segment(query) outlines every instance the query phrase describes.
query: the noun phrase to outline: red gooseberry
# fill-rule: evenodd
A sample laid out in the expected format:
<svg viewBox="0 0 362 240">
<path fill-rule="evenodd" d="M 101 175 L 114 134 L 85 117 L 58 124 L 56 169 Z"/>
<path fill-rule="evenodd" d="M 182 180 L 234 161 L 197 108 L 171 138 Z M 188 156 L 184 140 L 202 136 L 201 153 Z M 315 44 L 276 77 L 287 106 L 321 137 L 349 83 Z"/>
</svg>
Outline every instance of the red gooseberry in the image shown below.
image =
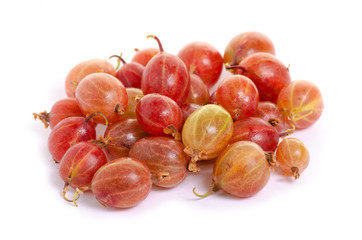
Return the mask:
<svg viewBox="0 0 362 240">
<path fill-rule="evenodd" d="M 141 98 L 139 102 L 136 107 L 136 116 L 139 123 L 145 131 L 149 134 L 153 136 L 167 136 L 167 134 L 170 134 L 179 140 L 179 135 L 178 131 L 181 129 L 182 123 L 182 112 L 180 108 L 175 101 L 168 97 L 155 93 L 151 94 L 148 94 Z"/>
<path fill-rule="evenodd" d="M 174 55 L 164 52 L 163 48 L 160 41 L 155 35 L 150 35 L 146 37 L 151 37 L 157 40 L 161 52 L 153 57 L 146 66 L 142 77 L 141 86 L 142 90 L 145 95 L 151 93 L 158 93 L 169 97 L 173 100 L 180 105 L 184 103 L 189 93 L 190 79 L 189 73 L 185 65 L 180 58 Z"/>
<path fill-rule="evenodd" d="M 269 179 L 270 175 L 270 166 L 269 161 L 273 161 L 273 154 L 271 153 L 266 154 L 257 144 L 249 141 L 239 141 L 228 146 L 220 155 L 215 162 L 213 170 L 213 185 L 209 191 L 204 195 L 200 195 L 195 192 L 195 187 L 193 190 L 194 194 L 200 197 L 205 197 L 221 189 L 226 192 L 236 197 L 243 198 L 249 197 L 257 193 L 265 186 Z"/>
<path fill-rule="evenodd" d="M 285 138 L 277 147 L 276 155 L 276 159 L 279 167 L 286 176 L 294 176 L 295 179 L 298 179 L 300 175 L 307 167 L 309 163 L 309 153 L 306 146 L 299 140 L 295 138 Z"/>
<path fill-rule="evenodd" d="M 139 98 L 143 96 L 143 93 L 141 89 L 137 88 L 126 88 L 128 99 L 127 109 L 123 116 L 123 118 L 136 118 L 136 105 L 138 104 Z"/>
<path fill-rule="evenodd" d="M 90 186 L 93 176 L 98 169 L 103 165 L 107 163 L 107 160 L 105 155 L 101 148 L 94 144 L 89 142 L 79 142 L 68 149 L 64 155 L 60 163 L 59 172 L 61 177 L 65 183 L 63 190 L 63 196 L 65 200 L 73 202 L 65 197 L 69 185 L 70 186 L 75 189 L 77 188 Z"/>
<path fill-rule="evenodd" d="M 151 189 L 152 184 L 150 171 L 144 163 L 139 160 L 128 157 L 124 158 L 119 158 L 107 163 L 97 170 L 93 177 L 90 187 L 80 188 L 78 187 L 73 199 L 74 204 L 77 206 L 76 201 L 78 198 L 80 193 L 87 190 L 91 190 L 95 196 L 96 200 L 104 206 L 108 206 L 121 209 L 135 206 L 145 199 L 148 195 Z"/>
<path fill-rule="evenodd" d="M 39 118 L 44 124 L 46 129 L 49 125 L 52 130 L 60 121 L 61 121 L 66 118 L 76 116 L 84 116 L 79 107 L 77 102 L 75 98 L 66 98 L 58 101 L 53 105 L 49 113 L 46 111 L 39 113 L 40 114 L 33 113 L 33 115 L 35 119 Z"/>
<path fill-rule="evenodd" d="M 126 88 L 141 88 L 141 82 L 144 69 L 144 66 L 136 62 L 132 62 L 128 63 L 120 56 L 116 55 L 113 55 L 109 58 L 115 57 L 119 59 L 119 61 L 123 63 L 122 67 L 117 70 L 116 76 L 122 83 Z"/>
<path fill-rule="evenodd" d="M 251 116 L 256 110 L 258 106 L 259 98 L 258 90 L 253 82 L 247 77 L 240 75 L 233 75 L 228 77 L 222 81 L 217 89 L 216 95 L 216 99 L 217 103 L 226 109 L 230 114 L 233 119 L 236 120 Z"/>
<path fill-rule="evenodd" d="M 66 93 L 68 97 L 74 97 L 76 89 L 80 81 L 86 76 L 92 73 L 96 73 L 100 72 L 107 73 L 114 76 L 116 75 L 116 69 L 111 63 L 104 59 L 90 59 L 92 60 L 87 60 L 80 63 L 73 67 L 68 74 L 65 81 L 65 87 Z"/>
<path fill-rule="evenodd" d="M 271 54 L 275 55 L 275 51 L 274 46 L 271 40 L 265 35 L 261 33 L 257 32 L 244 32 L 232 38 L 226 47 L 224 54 L 224 63 L 231 65 L 236 65 L 240 63 L 243 59 L 252 54 L 256 52 L 267 52 Z"/>
<path fill-rule="evenodd" d="M 86 76 L 79 84 L 76 90 L 76 98 L 79 106 L 84 115 L 90 114 L 93 112 L 100 112 L 104 114 L 110 123 L 116 122 L 121 119 L 127 107 L 128 99 L 127 92 L 123 85 L 118 79 L 111 75 L 104 73 L 94 73 Z M 104 119 L 100 116 L 95 116 L 94 122 L 104 124 Z"/>
<path fill-rule="evenodd" d="M 194 103 L 187 103 L 185 104 L 184 104 L 180 107 L 182 111 L 182 112 L 183 124 L 189 116 L 195 111 L 201 107 L 202 106 Z"/>
<path fill-rule="evenodd" d="M 187 98 L 185 102 L 186 103 L 195 103 L 199 105 L 204 105 L 208 103 L 209 101 L 209 89 L 201 79 L 200 77 L 194 74 L 190 74 L 190 90 Z"/>
<path fill-rule="evenodd" d="M 204 42 L 196 41 L 197 42 L 192 42 L 183 47 L 179 52 L 178 55 L 182 60 L 191 73 L 193 73 L 199 76 L 205 84 L 209 87 L 213 86 L 219 78 L 223 68 L 223 59 L 220 53 L 215 47 L 208 43 Z"/>
<path fill-rule="evenodd" d="M 159 49 L 155 48 L 150 48 L 142 49 L 140 50 L 136 48 L 136 50 L 135 48 L 136 53 L 132 59 L 132 62 L 136 62 L 141 64 L 144 66 L 146 66 L 152 57 L 159 53 L 160 51 Z"/>
<path fill-rule="evenodd" d="M 275 151 L 278 145 L 279 141 L 279 134 L 275 128 L 267 122 L 259 118 L 251 117 L 247 117 L 249 118 L 242 119 L 234 122 L 233 134 L 230 140 L 229 144 L 239 141 L 251 141 L 257 144 L 265 151 Z"/>
<path fill-rule="evenodd" d="M 139 140 L 130 148 L 129 156 L 140 160 L 144 162 L 150 170 L 152 177 L 152 181 L 154 185 L 166 188 L 171 188 L 183 181 L 187 174 L 187 165 L 190 159 L 188 155 L 183 152 L 184 147 L 182 143 L 168 137 L 148 137 Z"/>
<path fill-rule="evenodd" d="M 296 128 L 301 129 L 306 128 L 310 126 L 316 122 L 320 117 L 323 111 L 324 106 L 322 96 L 320 91 L 316 85 L 311 82 L 304 80 L 297 80 L 292 82 L 286 87 L 281 91 L 278 97 L 277 105 L 281 110 L 283 114 L 291 124 L 295 125 Z"/>
</svg>

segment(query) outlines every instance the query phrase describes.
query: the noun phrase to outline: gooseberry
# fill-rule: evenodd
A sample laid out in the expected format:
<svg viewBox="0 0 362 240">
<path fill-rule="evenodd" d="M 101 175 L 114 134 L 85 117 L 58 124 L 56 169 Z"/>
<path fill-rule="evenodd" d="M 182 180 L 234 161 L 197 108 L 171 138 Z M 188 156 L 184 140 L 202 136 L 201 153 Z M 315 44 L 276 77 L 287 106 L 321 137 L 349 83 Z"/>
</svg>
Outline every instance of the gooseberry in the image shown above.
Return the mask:
<svg viewBox="0 0 362 240">
<path fill-rule="evenodd" d="M 140 50 L 136 48 L 136 50 L 135 48 L 136 53 L 132 59 L 132 62 L 136 62 L 141 64 L 144 66 L 146 66 L 153 56 L 157 55 L 160 51 L 159 49 L 155 48 L 150 48 L 142 49 Z"/>
<path fill-rule="evenodd" d="M 128 63 L 120 56 L 116 55 L 113 55 L 109 58 L 115 57 L 119 59 L 119 61 L 123 63 L 122 67 L 117 70 L 116 76 L 122 83 L 126 88 L 141 88 L 141 82 L 144 69 L 144 66 L 136 62 L 132 62 Z"/>
</svg>

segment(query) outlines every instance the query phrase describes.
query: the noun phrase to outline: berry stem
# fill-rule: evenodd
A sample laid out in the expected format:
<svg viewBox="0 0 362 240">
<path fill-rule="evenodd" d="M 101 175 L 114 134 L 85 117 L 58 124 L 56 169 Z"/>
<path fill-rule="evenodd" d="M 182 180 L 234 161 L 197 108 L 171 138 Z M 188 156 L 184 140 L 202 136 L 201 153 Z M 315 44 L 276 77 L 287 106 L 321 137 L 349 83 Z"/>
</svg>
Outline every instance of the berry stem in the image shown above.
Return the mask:
<svg viewBox="0 0 362 240">
<path fill-rule="evenodd" d="M 126 64 L 126 62 L 122 57 L 122 53 L 119 55 L 113 55 L 108 58 L 110 59 L 115 57 L 118 58 L 118 64 L 116 68 L 117 70 L 119 68 L 120 64 L 121 61 L 123 64 Z"/>
<path fill-rule="evenodd" d="M 164 52 L 164 50 L 162 45 L 158 37 L 154 35 L 149 35 L 145 36 L 148 38 L 152 38 L 156 40 L 158 43 L 159 48 L 160 52 Z"/>
<path fill-rule="evenodd" d="M 195 189 L 197 188 L 195 186 L 193 189 L 193 193 L 197 196 L 203 198 L 208 196 L 218 191 L 219 189 L 220 191 L 220 187 L 218 185 L 214 184 L 212 188 L 208 189 L 210 190 L 204 194 L 200 195 L 201 194 L 196 193 Z"/>
<path fill-rule="evenodd" d="M 174 125 L 170 125 L 165 128 L 164 128 L 163 132 L 168 135 L 170 135 L 177 141 L 181 141 L 181 135 L 180 133 Z"/>
<path fill-rule="evenodd" d="M 92 189 L 89 187 L 79 187 L 81 188 L 76 188 L 76 191 L 73 197 L 73 200 L 72 201 L 77 208 L 78 206 L 79 205 L 75 202 L 79 199 L 80 196 L 83 192 Z"/>
<path fill-rule="evenodd" d="M 275 127 L 281 122 L 277 119 L 269 119 L 268 122 L 274 127 Z"/>
<path fill-rule="evenodd" d="M 291 171 L 296 181 L 300 176 L 300 175 L 298 167 L 291 167 Z"/>
<path fill-rule="evenodd" d="M 195 149 L 190 148 L 189 146 L 185 148 L 184 151 L 187 155 L 191 157 L 191 159 L 188 165 L 188 171 L 193 172 L 199 172 L 200 169 L 197 167 L 196 162 L 200 160 L 204 160 L 207 159 L 207 155 L 205 151 L 203 149 L 202 151 Z"/>
<path fill-rule="evenodd" d="M 50 113 L 49 113 L 46 111 L 42 112 L 38 114 L 34 113 L 33 114 L 35 121 L 38 117 L 44 124 L 46 129 L 47 127 L 48 129 L 50 118 Z"/>
<path fill-rule="evenodd" d="M 97 115 L 101 115 L 105 120 L 105 125 L 107 126 L 109 125 L 107 117 L 101 112 L 95 112 L 91 114 L 85 118 L 85 122 L 87 122 L 91 120 L 91 119 Z"/>
</svg>

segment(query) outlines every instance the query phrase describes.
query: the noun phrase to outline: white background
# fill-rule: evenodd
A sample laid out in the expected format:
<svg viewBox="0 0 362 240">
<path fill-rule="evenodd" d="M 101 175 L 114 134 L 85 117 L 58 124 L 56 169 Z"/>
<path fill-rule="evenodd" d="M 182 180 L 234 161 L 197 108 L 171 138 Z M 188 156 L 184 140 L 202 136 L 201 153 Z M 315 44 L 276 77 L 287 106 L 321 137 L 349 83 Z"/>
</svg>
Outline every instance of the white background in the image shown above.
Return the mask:
<svg viewBox="0 0 362 240">
<path fill-rule="evenodd" d="M 203 239 L 209 238 L 230 239 L 327 239 L 331 237 L 338 239 L 361 239 L 362 190 L 361 123 L 361 78 L 362 54 L 361 13 L 356 1 L 249 1 L 151 1 L 2 1 L 0 5 L 1 113 L 0 217 L 2 221 L 0 235 L 1 239 L 99 239 Z M 220 192 L 203 199 L 198 199 L 191 191 L 196 186 L 199 193 L 206 192 L 211 182 L 211 163 L 201 164 L 201 174 L 189 176 L 183 183 L 171 190 L 153 188 L 148 198 L 136 207 L 125 210 L 104 208 L 89 194 L 83 194 L 78 201 L 78 208 L 63 200 L 61 194 L 63 184 L 58 174 L 58 165 L 54 164 L 47 150 L 47 139 L 50 129 L 44 129 L 41 123 L 33 120 L 32 113 L 50 109 L 54 102 L 65 97 L 64 82 L 66 74 L 76 63 L 93 58 L 104 58 L 122 52 L 125 59 L 129 62 L 134 54 L 133 48 L 157 47 L 156 42 L 144 36 L 154 34 L 160 38 L 166 51 L 176 54 L 180 48 L 191 41 L 200 40 L 208 42 L 216 47 L 222 54 L 229 39 L 244 31 L 259 31 L 270 37 L 275 45 L 277 58 L 290 65 L 291 78 L 310 80 L 319 86 L 324 98 L 325 110 L 320 120 L 310 128 L 293 134 L 307 145 L 311 156 L 310 165 L 297 182 L 273 172 L 268 185 L 260 192 L 249 199 L 237 199 Z"/>
</svg>

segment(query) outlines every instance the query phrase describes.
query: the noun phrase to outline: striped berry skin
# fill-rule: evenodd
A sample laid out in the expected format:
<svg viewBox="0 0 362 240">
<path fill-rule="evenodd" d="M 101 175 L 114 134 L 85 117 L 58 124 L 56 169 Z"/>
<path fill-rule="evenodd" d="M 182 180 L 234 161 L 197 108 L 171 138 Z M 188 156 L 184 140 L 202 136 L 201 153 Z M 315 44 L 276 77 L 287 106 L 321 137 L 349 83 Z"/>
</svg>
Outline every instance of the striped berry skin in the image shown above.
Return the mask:
<svg viewBox="0 0 362 240">
<path fill-rule="evenodd" d="M 124 146 L 128 148 L 131 148 L 134 143 L 140 139 L 149 136 L 143 129 L 136 119 L 123 119 L 113 124 L 108 127 L 107 128 L 104 134 L 104 138 L 110 138 L 111 143 L 120 146 Z"/>
<path fill-rule="evenodd" d="M 150 172 L 145 164 L 139 160 L 128 157 L 116 159 L 102 166 L 95 174 L 92 180 L 91 189 L 96 199 L 103 205 L 118 208 L 128 208 L 137 205 L 147 197 L 151 189 L 152 184 Z"/>
<path fill-rule="evenodd" d="M 247 77 L 240 75 L 233 75 L 223 80 L 217 89 L 216 98 L 217 103 L 226 109 L 230 114 L 233 120 L 239 120 L 250 116 L 254 114 L 257 109 L 259 101 L 259 96 L 258 91 L 254 83 Z"/>
<path fill-rule="evenodd" d="M 217 49 L 209 43 L 198 41 L 192 42 L 186 45 L 179 51 L 178 55 L 183 61 L 190 72 L 195 74 L 199 76 L 202 80 L 208 87 L 212 87 L 218 80 L 221 74 L 223 67 L 223 59 L 221 55 Z"/>
<path fill-rule="evenodd" d="M 96 73 L 100 72 L 107 73 L 113 76 L 117 75 L 116 74 L 116 69 L 111 63 L 104 59 L 90 59 L 92 60 L 87 60 L 80 63 L 73 67 L 68 74 L 65 81 L 65 87 L 66 93 L 68 97 L 75 97 L 75 95 L 76 89 L 81 80 L 86 76 L 92 73 Z"/>
<path fill-rule="evenodd" d="M 279 92 L 290 83 L 291 79 L 288 67 L 286 66 L 272 54 L 262 52 L 258 52 L 250 55 L 241 62 L 240 62 L 239 66 L 241 70 L 241 74 L 251 79 L 255 84 L 257 88 L 259 93 L 259 97 L 260 101 L 267 101 L 276 102 L 278 97 Z"/>
<path fill-rule="evenodd" d="M 153 136 L 168 136 L 164 132 L 165 128 L 172 125 L 178 130 L 180 130 L 182 123 L 182 112 L 178 104 L 169 97 L 154 93 L 142 97 L 136 107 L 136 116 L 139 123 L 145 131 L 149 134 Z"/>
<path fill-rule="evenodd" d="M 322 96 L 320 91 L 317 86 L 313 83 L 305 80 L 297 80 L 292 82 L 286 87 L 281 91 L 278 97 L 277 105 L 281 110 L 285 118 L 298 129 L 303 129 L 308 127 L 315 123 L 320 117 L 323 111 L 324 106 Z"/>
<path fill-rule="evenodd" d="M 276 159 L 279 164 L 279 167 L 286 176 L 292 176 L 296 179 L 298 179 L 300 175 L 307 167 L 309 163 L 310 158 L 308 150 L 304 143 L 299 140 L 295 138 L 285 138 L 279 145 L 276 152 Z"/>
<path fill-rule="evenodd" d="M 115 77 L 109 74 L 105 73 L 92 73 L 94 74 L 87 75 L 79 84 L 76 90 L 76 98 L 79 106 L 82 112 L 86 115 L 90 114 L 94 112 L 100 112 L 104 114 L 108 120 L 109 123 L 113 123 L 120 120 L 124 112 L 126 111 L 128 102 L 128 98 L 126 90 L 121 82 Z M 105 124 L 105 119 L 101 116 L 94 116 L 94 122 L 98 123 Z"/>
<path fill-rule="evenodd" d="M 66 184 L 74 188 L 85 187 L 90 187 L 93 176 L 98 169 L 102 166 L 107 163 L 106 155 L 104 153 L 101 148 L 94 144 L 89 142 L 79 142 L 68 149 L 64 155 L 60 163 L 59 172 L 61 177 Z"/>
<path fill-rule="evenodd" d="M 157 93 L 164 95 L 171 98 L 179 105 L 183 104 L 187 98 L 189 93 L 190 79 L 189 72 L 185 65 L 181 59 L 175 55 L 164 52 L 161 44 L 157 37 L 151 36 L 158 41 L 160 48 L 160 52 L 151 59 L 146 66 L 143 73 L 141 84 L 141 88 L 144 94 Z"/>
<path fill-rule="evenodd" d="M 254 143 L 249 141 L 240 141 L 230 145 L 224 150 L 217 159 L 214 166 L 213 173 L 214 188 L 222 190 L 234 196 L 242 198 L 250 197 L 260 191 L 265 186 L 269 179 L 270 175 L 270 167 L 265 154 L 261 147 Z"/>
<path fill-rule="evenodd" d="M 234 126 L 232 138 L 230 139 L 230 143 L 241 141 L 251 141 L 256 143 L 265 151 L 275 151 L 278 145 L 279 141 L 279 134 L 275 128 L 270 124 L 262 119 L 253 117 L 243 119 L 234 122 Z"/>
<path fill-rule="evenodd" d="M 224 63 L 227 63 L 231 65 L 236 65 L 240 63 L 244 58 L 256 52 L 267 52 L 271 54 L 275 55 L 275 51 L 274 46 L 271 40 L 265 35 L 261 33 L 257 32 L 244 32 L 232 38 L 228 44 L 224 52 Z"/>
<path fill-rule="evenodd" d="M 143 72 L 145 67 L 144 66 L 140 64 L 135 62 L 130 62 L 132 63 L 124 63 L 124 64 L 117 72 L 116 76 L 122 83 L 126 88 L 141 88 L 141 83 Z"/>
<path fill-rule="evenodd" d="M 208 160 L 217 157 L 228 144 L 233 132 L 233 121 L 229 113 L 225 109 L 220 106 L 212 104 L 208 104 L 203 106 L 195 111 L 189 116 L 184 124 L 182 132 L 182 140 L 186 148 L 184 151 L 192 158 L 189 166 L 189 170 L 195 172 L 199 170 L 196 166 L 196 161 L 201 160 Z"/>
<path fill-rule="evenodd" d="M 152 181 L 154 185 L 166 188 L 171 188 L 182 182 L 187 175 L 187 165 L 190 159 L 188 155 L 183 152 L 184 147 L 182 143 L 173 139 L 166 137 L 149 137 L 138 140 L 132 147 L 129 153 L 129 157 L 133 157 L 142 161 L 147 165 L 152 175 Z"/>
<path fill-rule="evenodd" d="M 63 156 L 68 149 L 73 145 L 79 142 L 91 140 L 96 138 L 96 134 L 95 125 L 91 122 L 89 117 L 86 118 L 82 117 L 69 117 L 59 122 L 51 132 L 48 138 L 48 148 L 55 162 L 60 162 Z"/>
</svg>

